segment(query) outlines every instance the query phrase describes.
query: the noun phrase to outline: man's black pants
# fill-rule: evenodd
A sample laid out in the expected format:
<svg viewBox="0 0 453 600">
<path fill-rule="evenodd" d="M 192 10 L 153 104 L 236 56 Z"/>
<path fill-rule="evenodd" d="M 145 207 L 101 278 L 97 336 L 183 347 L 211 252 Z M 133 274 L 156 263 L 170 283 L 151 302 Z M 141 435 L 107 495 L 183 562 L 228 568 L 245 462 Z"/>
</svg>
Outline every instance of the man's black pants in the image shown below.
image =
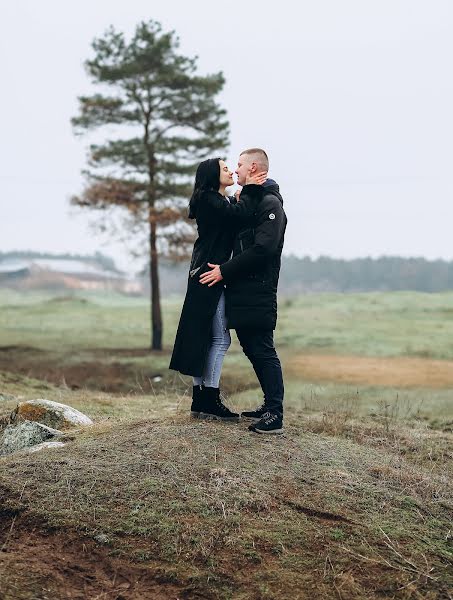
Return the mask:
<svg viewBox="0 0 453 600">
<path fill-rule="evenodd" d="M 264 400 L 266 408 L 270 411 L 283 416 L 283 406 L 284 388 L 281 364 L 274 346 L 273 334 L 273 330 L 268 330 L 248 329 L 242 328 L 236 330 L 237 336 L 244 352 L 252 364 L 264 394 Z"/>
</svg>

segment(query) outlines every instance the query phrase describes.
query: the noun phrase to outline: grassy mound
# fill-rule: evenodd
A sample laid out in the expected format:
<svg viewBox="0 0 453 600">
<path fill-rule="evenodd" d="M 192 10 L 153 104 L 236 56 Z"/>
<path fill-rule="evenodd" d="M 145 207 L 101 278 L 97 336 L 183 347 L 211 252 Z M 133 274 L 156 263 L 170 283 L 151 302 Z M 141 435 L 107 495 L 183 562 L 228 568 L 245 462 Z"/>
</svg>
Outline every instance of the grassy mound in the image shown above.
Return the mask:
<svg viewBox="0 0 453 600">
<path fill-rule="evenodd" d="M 426 441 L 422 430 L 398 428 L 398 434 L 366 423 L 344 425 L 335 431 L 326 419 L 290 414 L 285 435 L 275 440 L 248 433 L 245 424 L 229 425 L 189 421 L 185 406 L 171 416 L 111 423 L 107 421 L 73 435 L 65 448 L 3 459 L 0 495 L 4 551 L 0 559 L 0 571 L 5 599 L 47 597 L 275 599 L 288 598 L 449 598 L 453 581 L 451 565 L 452 476 L 448 469 L 452 448 L 442 439 Z M 24 569 L 23 560 L 31 546 L 43 554 Z M 427 442 L 438 450 L 437 460 L 428 454 L 413 458 Z M 49 596 L 28 595 L 41 588 L 44 576 Z M 65 596 L 57 595 L 62 576 L 65 581 Z M 43 549 L 55 544 L 51 558 Z"/>
</svg>

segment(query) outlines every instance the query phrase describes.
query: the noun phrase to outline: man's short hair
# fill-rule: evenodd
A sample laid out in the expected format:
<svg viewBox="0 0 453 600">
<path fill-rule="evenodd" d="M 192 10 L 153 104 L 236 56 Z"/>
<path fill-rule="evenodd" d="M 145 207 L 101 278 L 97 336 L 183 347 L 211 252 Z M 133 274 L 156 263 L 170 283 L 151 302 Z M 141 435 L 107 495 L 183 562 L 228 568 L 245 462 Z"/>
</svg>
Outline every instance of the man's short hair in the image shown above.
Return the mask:
<svg viewBox="0 0 453 600">
<path fill-rule="evenodd" d="M 243 151 L 240 155 L 249 155 L 252 161 L 256 163 L 264 169 L 262 170 L 269 171 L 269 160 L 267 154 L 263 149 L 259 148 L 252 148 Z"/>
</svg>

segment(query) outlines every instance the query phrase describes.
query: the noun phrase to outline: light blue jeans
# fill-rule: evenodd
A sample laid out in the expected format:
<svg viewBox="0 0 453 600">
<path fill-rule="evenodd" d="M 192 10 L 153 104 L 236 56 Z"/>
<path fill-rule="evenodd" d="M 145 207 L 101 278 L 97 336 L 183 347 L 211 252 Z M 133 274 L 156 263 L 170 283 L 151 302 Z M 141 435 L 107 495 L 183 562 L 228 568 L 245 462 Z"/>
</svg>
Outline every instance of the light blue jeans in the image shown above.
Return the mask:
<svg viewBox="0 0 453 600">
<path fill-rule="evenodd" d="M 212 334 L 211 345 L 208 353 L 207 358 L 202 376 L 193 378 L 193 385 L 198 387 L 202 385 L 206 387 L 219 388 L 219 384 L 224 357 L 231 343 L 231 339 L 229 331 L 226 327 L 225 308 L 225 297 L 224 292 L 222 292 L 212 323 Z"/>
</svg>

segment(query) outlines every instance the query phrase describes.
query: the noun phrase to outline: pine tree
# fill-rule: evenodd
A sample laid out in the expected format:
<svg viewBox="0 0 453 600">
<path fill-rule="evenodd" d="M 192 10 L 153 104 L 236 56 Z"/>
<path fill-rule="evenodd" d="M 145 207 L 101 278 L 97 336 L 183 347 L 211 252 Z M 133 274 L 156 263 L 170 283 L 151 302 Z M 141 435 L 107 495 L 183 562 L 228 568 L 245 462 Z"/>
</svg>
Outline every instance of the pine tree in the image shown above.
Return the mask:
<svg viewBox="0 0 453 600">
<path fill-rule="evenodd" d="M 179 42 L 174 31 L 164 33 L 158 21 L 140 22 L 129 42 L 123 34 L 111 28 L 93 43 L 94 56 L 85 63 L 88 74 L 100 91 L 94 95 L 79 97 L 80 114 L 71 120 L 77 134 L 104 128 L 110 137 L 104 143 L 90 145 L 89 169 L 85 171 L 86 185 L 81 194 L 71 199 L 75 205 L 106 211 L 112 207 L 122 207 L 125 223 L 145 225 L 149 246 L 149 267 L 151 290 L 151 350 L 162 350 L 162 321 L 158 265 L 160 256 L 185 257 L 193 238 L 193 228 L 187 220 L 187 201 L 190 194 L 196 164 L 205 157 L 218 155 L 227 148 L 229 129 L 226 113 L 215 99 L 224 86 L 224 78 L 221 72 L 205 76 L 198 76 L 196 60 L 178 54 Z"/>
</svg>

